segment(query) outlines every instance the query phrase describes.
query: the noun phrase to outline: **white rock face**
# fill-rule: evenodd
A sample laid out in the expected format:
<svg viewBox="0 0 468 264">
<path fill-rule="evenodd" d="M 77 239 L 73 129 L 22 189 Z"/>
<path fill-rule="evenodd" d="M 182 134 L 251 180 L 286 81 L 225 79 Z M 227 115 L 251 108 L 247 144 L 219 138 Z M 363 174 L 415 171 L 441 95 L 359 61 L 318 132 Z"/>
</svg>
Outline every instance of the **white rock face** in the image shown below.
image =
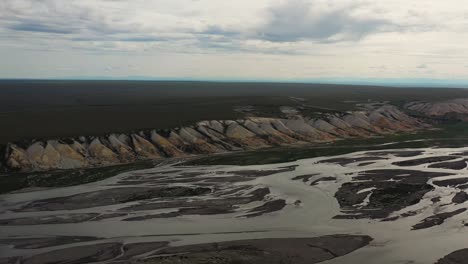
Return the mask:
<svg viewBox="0 0 468 264">
<path fill-rule="evenodd" d="M 60 157 L 60 163 L 59 168 L 63 169 L 67 169 L 80 168 L 88 166 L 88 163 L 84 156 L 78 152 L 73 149 L 70 145 L 61 143 L 57 141 L 53 140 L 48 142 L 50 143 L 49 144 L 53 146 L 55 150 L 59 153 Z"/>
<path fill-rule="evenodd" d="M 352 127 L 356 127 L 365 129 L 372 130 L 370 123 L 361 117 L 361 115 L 355 114 L 350 114 L 345 116 L 344 115 L 343 119 L 346 123 L 350 124 Z"/>
<path fill-rule="evenodd" d="M 184 140 L 190 143 L 196 143 L 200 140 L 204 140 L 204 137 L 199 133 L 191 128 L 188 127 L 180 129 L 179 134 L 180 137 Z"/>
<path fill-rule="evenodd" d="M 60 161 L 61 161 L 61 156 L 59 152 L 48 142 L 45 143 L 45 148 L 42 142 L 36 142 L 27 149 L 27 156 L 32 166 L 41 170 L 48 170 L 56 168 L 62 168 Z"/>
<path fill-rule="evenodd" d="M 221 138 L 224 137 L 222 134 L 215 132 L 217 131 L 211 130 L 208 126 L 202 125 L 198 125 L 200 126 L 197 126 L 196 130 L 199 131 L 210 140 L 215 141 L 221 141 Z"/>
<path fill-rule="evenodd" d="M 262 136 L 267 136 L 270 134 L 264 130 L 257 124 L 249 120 L 246 120 L 243 124 L 245 127 L 257 135 Z"/>
<path fill-rule="evenodd" d="M 189 143 L 192 149 L 199 153 L 213 153 L 220 152 L 221 150 L 215 146 L 207 142 L 207 139 L 201 134 L 192 128 L 188 127 L 187 127 L 180 129 L 179 134 L 180 138 Z"/>
<path fill-rule="evenodd" d="M 139 155 L 144 158 L 161 158 L 160 154 L 154 145 L 147 140 L 140 136 L 135 134 L 132 134 L 131 136 L 135 152 Z"/>
<path fill-rule="evenodd" d="M 291 137 L 275 129 L 272 125 L 272 119 L 268 118 L 252 118 L 251 120 L 257 124 L 269 137 L 271 137 L 269 140 L 277 144 L 287 144 L 296 143 L 299 141 L 298 140 Z"/>
<path fill-rule="evenodd" d="M 213 121 L 209 121 L 209 127 L 214 130 L 222 134 L 224 133 L 224 129 L 223 125 L 218 121 L 214 120 Z"/>
<path fill-rule="evenodd" d="M 238 123 L 234 121 L 227 123 L 226 134 L 227 137 L 237 144 L 242 146 L 246 149 L 255 149 L 265 147 L 270 145 L 261 138 Z"/>
<path fill-rule="evenodd" d="M 51 169 L 57 168 L 61 168 L 62 166 L 60 153 L 48 142 L 45 147 L 44 150 L 41 160 L 42 165 L 46 170 Z"/>
<path fill-rule="evenodd" d="M 311 126 L 319 130 L 326 132 L 333 133 L 336 131 L 337 127 L 336 127 L 325 121 L 321 119 L 317 119 L 313 120 L 310 120 L 309 123 Z"/>
<path fill-rule="evenodd" d="M 371 123 L 375 123 L 382 119 L 386 119 L 383 115 L 376 111 L 372 111 L 374 112 L 371 112 L 369 116 L 369 120 Z"/>
<path fill-rule="evenodd" d="M 98 138 L 95 138 L 90 144 L 88 148 L 88 151 L 91 157 L 94 164 L 103 164 L 101 165 L 117 164 L 119 163 L 119 159 L 117 154 L 113 152 L 113 151 L 102 144 Z"/>
<path fill-rule="evenodd" d="M 292 130 L 285 126 L 285 125 L 282 121 L 278 119 L 275 119 L 271 121 L 271 123 L 275 129 L 289 136 L 294 136 L 297 134 L 292 131 Z"/>
<path fill-rule="evenodd" d="M 126 137 L 123 137 L 122 134 L 119 138 L 115 135 L 113 134 L 108 137 L 108 138 L 113 150 L 118 154 L 120 159 L 124 162 L 130 162 L 135 160 L 135 155 L 128 143 L 124 143 L 122 142 L 126 142 Z"/>
<path fill-rule="evenodd" d="M 168 138 L 168 141 L 179 149 L 183 151 L 184 151 L 189 147 L 189 143 L 185 142 L 179 135 L 179 134 L 174 131 L 171 131 Z"/>
<path fill-rule="evenodd" d="M 122 143 L 128 146 L 130 146 L 131 142 L 131 140 L 130 136 L 123 134 L 121 134 L 118 136 L 118 140 Z"/>
<path fill-rule="evenodd" d="M 6 165 L 10 168 L 14 169 L 15 170 L 30 170 L 34 169 L 33 165 L 31 163 L 25 150 L 21 148 L 14 144 L 9 144 L 7 147 L 8 152 L 6 159 Z"/>
<path fill-rule="evenodd" d="M 204 126 L 200 125 L 196 129 L 201 132 L 205 136 L 219 149 L 227 150 L 232 151 L 237 150 L 241 150 L 241 148 L 236 147 L 228 142 L 226 136 L 212 129 L 208 126 Z"/>
<path fill-rule="evenodd" d="M 311 126 L 301 117 L 301 118 L 292 119 L 283 121 L 284 125 L 292 131 L 305 137 L 311 140 L 315 140 L 320 141 L 325 140 L 329 140 L 333 137 L 330 135 L 328 135 L 321 132 Z"/>
<path fill-rule="evenodd" d="M 80 143 L 76 141 L 73 141 L 73 142 L 70 146 L 72 149 L 81 155 L 85 157 L 89 156 L 88 155 L 87 149 Z"/>
<path fill-rule="evenodd" d="M 242 126 L 240 125 L 236 122 L 232 121 L 231 123 L 230 121 L 226 130 L 226 136 L 230 138 L 241 139 L 252 137 L 255 137 L 255 134 L 252 132 L 246 129 Z"/>
<path fill-rule="evenodd" d="M 468 114 L 468 99 L 464 98 L 459 98 L 461 99 L 456 99 L 443 102 L 429 103 L 431 102 L 412 102 L 405 105 L 405 108 L 415 111 L 423 113 L 429 116 L 441 116 L 445 115 L 449 113 L 453 113 Z"/>
<path fill-rule="evenodd" d="M 42 160 L 42 156 L 44 152 L 44 148 L 42 143 L 41 142 L 38 142 L 34 143 L 26 149 L 26 152 L 29 160 L 33 166 L 37 167 L 41 167 Z"/>
<path fill-rule="evenodd" d="M 343 130 L 345 130 L 351 127 L 350 125 L 341 119 L 337 117 L 333 116 L 335 117 L 331 117 L 329 121 L 331 125 L 332 125 Z"/>
<path fill-rule="evenodd" d="M 165 138 L 161 136 L 153 130 L 151 133 L 151 141 L 167 155 L 167 156 L 172 157 L 180 157 L 185 155 L 184 153 Z"/>
</svg>

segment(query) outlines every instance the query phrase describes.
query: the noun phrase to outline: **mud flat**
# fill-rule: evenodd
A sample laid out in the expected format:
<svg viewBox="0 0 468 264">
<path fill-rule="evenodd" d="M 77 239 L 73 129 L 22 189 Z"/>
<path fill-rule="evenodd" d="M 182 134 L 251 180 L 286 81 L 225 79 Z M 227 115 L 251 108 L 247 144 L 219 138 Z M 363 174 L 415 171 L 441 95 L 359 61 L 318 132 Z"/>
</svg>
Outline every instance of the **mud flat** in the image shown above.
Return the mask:
<svg viewBox="0 0 468 264">
<path fill-rule="evenodd" d="M 468 258 L 468 249 L 461 249 L 456 251 L 455 251 L 440 259 L 436 264 L 455 264 L 466 263 L 466 261 Z"/>
<path fill-rule="evenodd" d="M 5 262 L 19 261 L 26 264 L 53 263 L 87 263 L 108 261 L 108 263 L 132 263 L 137 261 L 131 259 L 138 256 L 146 256 L 137 263 L 177 263 L 181 264 L 224 263 L 257 263 L 261 264 L 278 263 L 317 263 L 343 256 L 369 244 L 373 239 L 367 236 L 343 235 L 335 235 L 310 238 L 289 238 L 244 240 L 180 246 L 170 246 L 170 242 L 155 242 L 124 244 L 118 243 L 106 243 L 72 247 L 48 252 L 25 258 L 17 257 L 9 258 Z"/>
<path fill-rule="evenodd" d="M 0 195 L 0 263 L 202 263 L 206 264 L 227 263 L 342 263 L 444 263 L 460 255 L 459 251 L 466 240 L 465 230 L 468 222 L 468 205 L 466 169 L 448 166 L 430 167 L 451 156 L 450 162 L 465 161 L 468 148 L 427 148 L 423 149 L 411 149 L 364 151 L 337 156 L 306 159 L 286 163 L 248 166 L 163 164 L 155 167 L 130 171 L 99 181 L 75 186 L 21 191 Z"/>
<path fill-rule="evenodd" d="M 311 238 L 292 238 L 245 240 L 175 247 L 161 250 L 154 258 L 150 258 L 144 263 L 188 263 L 198 264 L 205 263 L 251 263 L 266 264 L 295 263 L 300 264 L 313 263 L 317 263 L 336 258 L 347 254 L 364 246 L 368 245 L 372 238 L 365 236 L 339 235 Z"/>
</svg>

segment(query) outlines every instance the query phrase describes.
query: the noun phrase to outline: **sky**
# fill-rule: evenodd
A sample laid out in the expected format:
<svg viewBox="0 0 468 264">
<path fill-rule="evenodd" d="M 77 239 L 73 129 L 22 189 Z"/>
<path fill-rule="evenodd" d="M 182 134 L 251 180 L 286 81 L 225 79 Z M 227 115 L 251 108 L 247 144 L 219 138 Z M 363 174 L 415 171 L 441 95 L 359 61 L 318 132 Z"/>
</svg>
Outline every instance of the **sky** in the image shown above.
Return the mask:
<svg viewBox="0 0 468 264">
<path fill-rule="evenodd" d="M 468 79 L 468 3 L 464 0 L 372 0 L 117 0 L 0 0 L 0 78 L 151 78 L 174 79 L 259 80 L 367 79 L 431 79 L 454 80 Z"/>
</svg>

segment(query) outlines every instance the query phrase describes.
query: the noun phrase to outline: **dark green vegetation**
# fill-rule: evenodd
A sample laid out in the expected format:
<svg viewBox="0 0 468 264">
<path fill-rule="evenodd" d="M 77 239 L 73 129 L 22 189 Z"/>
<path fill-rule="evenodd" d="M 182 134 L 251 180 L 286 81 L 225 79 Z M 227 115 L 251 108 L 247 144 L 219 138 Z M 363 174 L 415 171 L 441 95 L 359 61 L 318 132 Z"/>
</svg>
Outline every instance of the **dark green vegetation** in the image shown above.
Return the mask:
<svg viewBox="0 0 468 264">
<path fill-rule="evenodd" d="M 418 133 L 408 134 L 401 134 L 391 135 L 384 137 L 364 139 L 354 139 L 344 140 L 324 145 L 324 144 L 264 149 L 260 150 L 244 152 L 223 154 L 209 156 L 188 162 L 187 165 L 251 165 L 275 163 L 288 162 L 301 159 L 325 156 L 341 155 L 357 151 L 411 148 L 440 147 L 453 147 L 466 146 L 468 143 L 468 123 L 461 122 L 442 125 L 436 130 L 424 131 Z"/>
<path fill-rule="evenodd" d="M 47 172 L 27 173 L 12 173 L 0 175 L 0 193 L 4 193 L 31 187 L 61 187 L 79 185 L 102 180 L 124 172 L 142 169 L 152 168 L 156 164 L 152 161 L 143 161 L 130 164 L 117 165 L 113 166 L 96 168 L 67 170 L 59 170 Z"/>
<path fill-rule="evenodd" d="M 355 109 L 355 104 L 382 101 L 389 101 L 397 106 L 409 101 L 420 100 L 429 101 L 468 97 L 468 90 L 460 89 L 443 89 L 393 88 L 361 86 L 327 85 L 276 83 L 237 83 L 189 82 L 123 81 L 26 81 L 0 81 L 0 144 L 8 142 L 34 138 L 45 139 L 49 138 L 72 137 L 84 135 L 101 135 L 109 133 L 126 132 L 148 129 L 166 129 L 191 124 L 197 121 L 215 119 L 236 119 L 248 114 L 239 110 L 253 105 L 252 114 L 260 116 L 277 116 L 282 114 L 279 110 L 279 106 L 296 106 L 304 115 L 311 116 L 318 112 L 343 111 Z"/>
</svg>

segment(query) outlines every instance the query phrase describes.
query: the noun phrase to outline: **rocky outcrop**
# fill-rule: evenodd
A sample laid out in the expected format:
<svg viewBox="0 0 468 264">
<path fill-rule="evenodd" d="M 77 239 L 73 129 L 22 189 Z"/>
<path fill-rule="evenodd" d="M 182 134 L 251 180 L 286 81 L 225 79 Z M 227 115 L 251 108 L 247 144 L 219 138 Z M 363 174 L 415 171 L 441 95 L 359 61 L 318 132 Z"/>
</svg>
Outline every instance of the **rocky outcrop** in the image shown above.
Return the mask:
<svg viewBox="0 0 468 264">
<path fill-rule="evenodd" d="M 272 123 L 273 119 L 269 118 L 251 118 L 245 121 L 243 125 L 248 129 L 256 134 L 257 136 L 265 138 L 269 142 L 280 145 L 283 144 L 288 144 L 296 142 L 297 140 L 273 128 Z"/>
<path fill-rule="evenodd" d="M 133 134 L 132 133 L 131 137 L 134 148 L 134 150 L 140 157 L 152 159 L 153 158 L 161 158 L 160 154 L 154 145 L 147 140 L 141 136 Z"/>
<path fill-rule="evenodd" d="M 151 136 L 150 138 L 152 142 L 155 146 L 158 146 L 165 156 L 172 157 L 181 157 L 185 155 L 185 153 L 183 152 L 175 146 L 167 139 L 161 136 L 155 131 L 153 131 L 155 130 L 151 131 Z"/>
<path fill-rule="evenodd" d="M 334 136 L 328 133 L 325 133 L 321 131 L 316 129 L 308 124 L 305 119 L 301 117 L 297 117 L 297 118 L 285 120 L 283 122 L 284 125 L 295 133 L 299 135 L 304 139 L 307 141 L 314 141 L 318 142 L 323 141 L 329 141 L 334 139 Z"/>
<path fill-rule="evenodd" d="M 92 160 L 94 164 L 98 165 L 101 164 L 106 165 L 119 163 L 119 158 L 118 154 L 114 152 L 109 148 L 102 144 L 98 138 L 97 138 L 93 140 L 92 140 L 87 149 Z"/>
<path fill-rule="evenodd" d="M 117 135 L 110 135 L 108 139 L 111 145 L 115 152 L 119 155 L 120 159 L 124 162 L 127 161 L 131 161 L 135 159 L 135 156 L 130 147 L 126 144 L 119 140 L 119 138 L 123 141 L 126 142 L 125 138 L 122 134 L 118 139 Z"/>
<path fill-rule="evenodd" d="M 462 98 L 464 99 L 458 99 L 450 100 L 442 102 L 423 102 L 419 101 L 407 103 L 404 107 L 410 110 L 421 113 L 427 116 L 442 116 L 446 115 L 450 113 L 463 114 L 468 114 L 468 99 Z"/>
<path fill-rule="evenodd" d="M 88 166 L 88 163 L 84 155 L 85 151 L 77 151 L 71 146 L 67 144 L 61 143 L 58 141 L 50 141 L 50 144 L 54 147 L 58 154 L 60 158 L 60 168 L 69 169 L 76 168 L 80 168 Z"/>
<path fill-rule="evenodd" d="M 320 119 L 313 119 L 309 121 L 309 124 L 313 127 L 323 132 L 328 133 L 335 136 L 340 137 L 344 137 L 348 136 L 348 133 L 344 130 L 337 127 L 324 120 Z"/>
<path fill-rule="evenodd" d="M 190 155 L 215 153 L 242 150 L 248 150 L 292 144 L 329 142 L 335 140 L 353 137 L 367 137 L 399 132 L 413 131 L 427 127 L 422 122 L 399 111 L 396 107 L 385 105 L 378 108 L 361 111 L 333 114 L 324 114 L 319 118 L 309 118 L 301 116 L 290 116 L 286 119 L 282 118 L 250 117 L 240 120 L 214 120 L 199 122 L 191 126 L 159 131 L 144 131 L 126 134 L 111 134 L 106 136 L 69 138 L 60 140 L 34 141 L 28 145 L 11 143 L 7 145 L 3 162 L 8 170 L 31 171 L 43 171 L 57 169 L 83 168 L 133 162 L 139 160 L 179 157 Z"/>
<path fill-rule="evenodd" d="M 228 120 L 230 121 L 225 121 L 226 129 L 225 133 L 227 138 L 233 141 L 236 145 L 243 146 L 247 149 L 252 149 L 264 147 L 268 146 L 267 142 L 253 132 L 249 130 L 236 121 L 232 121 Z"/>
<path fill-rule="evenodd" d="M 57 157 L 53 151 L 51 151 L 50 147 L 48 148 L 47 153 L 43 153 L 46 151 L 42 142 L 36 142 L 27 148 L 26 151 L 27 155 L 32 166 L 38 168 L 43 169 L 47 169 L 50 167 L 56 166 L 56 161 Z"/>
<path fill-rule="evenodd" d="M 179 134 L 180 138 L 188 144 L 191 148 L 195 150 L 196 153 L 207 154 L 212 153 L 221 152 L 221 149 L 217 148 L 215 145 L 208 143 L 208 138 L 207 138 L 194 129 L 189 127 L 186 127 L 179 130 Z"/>
<path fill-rule="evenodd" d="M 27 170 L 32 169 L 32 165 L 25 150 L 21 149 L 21 148 L 14 144 L 10 144 L 8 147 L 9 153 L 6 154 L 6 166 L 12 169 L 17 170 Z"/>
</svg>

